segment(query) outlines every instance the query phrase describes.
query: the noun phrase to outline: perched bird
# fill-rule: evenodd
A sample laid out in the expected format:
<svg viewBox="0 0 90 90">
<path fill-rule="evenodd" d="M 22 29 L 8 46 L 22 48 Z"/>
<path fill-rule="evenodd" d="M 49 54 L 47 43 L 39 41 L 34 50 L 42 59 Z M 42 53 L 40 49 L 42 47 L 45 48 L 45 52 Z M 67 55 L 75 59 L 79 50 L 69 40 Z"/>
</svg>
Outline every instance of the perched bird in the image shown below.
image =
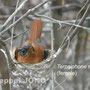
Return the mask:
<svg viewBox="0 0 90 90">
<path fill-rule="evenodd" d="M 28 63 L 32 64 L 41 62 L 44 58 L 44 50 L 40 41 L 42 30 L 43 23 L 41 19 L 40 20 L 36 19 L 37 20 L 34 20 L 31 26 L 30 38 L 28 42 L 25 44 L 24 43 L 24 47 L 20 49 L 18 47 L 16 50 L 15 54 L 15 58 L 16 58 L 18 62 L 27 63 Z"/>
</svg>

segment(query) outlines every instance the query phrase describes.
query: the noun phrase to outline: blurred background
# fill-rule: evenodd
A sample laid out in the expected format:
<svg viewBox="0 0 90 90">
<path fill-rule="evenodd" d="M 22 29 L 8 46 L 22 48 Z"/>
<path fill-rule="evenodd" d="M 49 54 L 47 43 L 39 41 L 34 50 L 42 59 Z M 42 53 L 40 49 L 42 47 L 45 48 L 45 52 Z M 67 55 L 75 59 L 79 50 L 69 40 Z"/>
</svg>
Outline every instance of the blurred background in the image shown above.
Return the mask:
<svg viewBox="0 0 90 90">
<path fill-rule="evenodd" d="M 25 18 L 17 24 L 14 27 L 12 43 L 11 40 L 12 32 L 12 28 L 10 29 L 2 35 L 1 34 L 0 39 L 4 41 L 8 48 L 10 50 L 15 47 L 23 47 L 24 43 L 28 41 L 29 39 L 30 28 L 33 20 L 36 19 L 41 18 L 43 21 L 44 22 L 43 27 L 43 31 L 41 41 L 45 49 L 52 49 L 53 46 L 54 48 L 54 52 L 57 51 L 63 40 L 65 36 L 71 27 L 70 25 L 63 24 L 61 25 L 60 23 L 56 23 L 47 18 L 48 17 L 53 18 L 57 20 L 62 21 L 66 23 L 68 22 L 70 23 L 74 23 L 77 15 L 80 10 L 85 4 L 87 0 L 53 0 L 49 3 L 47 3 L 45 4 L 36 11 L 35 13 L 38 13 L 38 15 L 36 15 L 32 13 Z M 71 71 L 77 71 L 77 76 L 69 75 L 59 75 L 58 77 L 57 73 L 59 70 L 62 72 L 66 72 L 66 71 L 70 72 L 70 70 L 61 69 L 59 69 L 57 65 L 59 64 L 64 65 L 89 65 L 90 63 L 90 32 L 80 28 L 78 31 L 77 35 L 75 36 L 71 42 L 67 51 L 65 49 L 62 54 L 61 54 L 56 58 L 54 66 L 54 72 L 55 78 L 57 82 L 55 85 L 56 86 L 55 90 L 90 90 L 90 70 L 88 69 L 75 69 Z M 17 2 L 19 1 L 19 4 L 25 0 L 0 0 L 0 28 L 15 10 Z M 25 14 L 27 10 L 34 7 L 46 0 L 28 0 L 28 1 L 25 5 L 15 16 L 15 20 L 16 20 L 24 14 Z M 88 15 L 88 16 L 84 22 L 83 26 L 89 28 L 90 26 L 90 15 Z M 4 66 L 1 62 L 5 60 L 5 57 L 3 53 L 3 56 L 1 50 L 0 53 L 0 67 Z M 84 10 L 80 13 L 79 17 L 80 19 L 83 14 Z M 7 27 L 14 22 L 13 21 L 13 20 L 8 23 Z M 3 75 L 5 75 L 5 73 L 6 68 L 3 70 L 2 71 Z M 61 84 L 59 85 L 61 86 L 57 86 L 57 83 Z M 7 90 L 5 89 L 0 89 L 1 90 Z M 1 74 L 1 78 L 3 77 Z M 54 41 L 53 39 L 54 36 Z M 53 38 L 52 36 L 53 34 Z M 6 74 L 6 78 L 7 76 Z M 7 72 L 6 73 L 7 74 Z"/>
</svg>

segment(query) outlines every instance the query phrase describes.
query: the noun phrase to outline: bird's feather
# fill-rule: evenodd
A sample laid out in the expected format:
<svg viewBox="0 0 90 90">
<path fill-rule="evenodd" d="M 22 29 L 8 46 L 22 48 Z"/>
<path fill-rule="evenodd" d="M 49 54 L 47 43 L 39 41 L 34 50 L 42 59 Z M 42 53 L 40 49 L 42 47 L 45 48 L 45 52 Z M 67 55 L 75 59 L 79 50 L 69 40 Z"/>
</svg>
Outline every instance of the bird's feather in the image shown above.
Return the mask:
<svg viewBox="0 0 90 90">
<path fill-rule="evenodd" d="M 29 43 L 30 42 L 31 43 L 36 41 L 36 40 L 41 38 L 42 28 L 43 23 L 41 19 L 39 20 L 34 20 L 34 22 L 32 24 L 30 34 L 31 32 L 30 37 Z"/>
<path fill-rule="evenodd" d="M 25 55 L 20 55 L 20 51 L 17 55 L 17 59 L 19 62 L 28 63 L 32 63 L 30 64 L 37 63 L 38 63 L 42 61 L 44 57 L 44 51 L 42 47 L 42 45 L 40 41 L 42 31 L 42 27 L 43 23 L 41 19 L 39 20 L 35 19 L 37 20 L 34 20 L 31 27 L 30 38 L 28 42 L 29 43 L 24 44 L 24 47 L 27 47 L 28 45 L 33 47 L 34 51 L 34 52 L 32 55 L 30 50 L 29 49 Z"/>
</svg>

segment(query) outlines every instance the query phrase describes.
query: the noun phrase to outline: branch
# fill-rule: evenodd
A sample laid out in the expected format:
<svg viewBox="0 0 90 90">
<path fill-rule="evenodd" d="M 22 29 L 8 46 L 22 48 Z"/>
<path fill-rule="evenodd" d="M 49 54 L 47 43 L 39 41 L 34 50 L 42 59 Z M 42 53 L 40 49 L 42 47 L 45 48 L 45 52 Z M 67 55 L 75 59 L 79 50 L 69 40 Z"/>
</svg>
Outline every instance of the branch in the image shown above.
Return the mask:
<svg viewBox="0 0 90 90">
<path fill-rule="evenodd" d="M 13 36 L 13 39 L 25 33 L 30 30 L 28 28 L 28 30 L 21 33 L 16 35 L 17 36 Z M 7 39 L 2 42 L 7 42 L 7 41 L 12 39 L 11 37 Z"/>
<path fill-rule="evenodd" d="M 11 50 L 14 50 L 12 49 L 13 45 L 13 37 L 14 29 L 16 28 L 12 27 L 12 31 L 11 38 Z M 15 9 L 17 9 L 19 5 L 19 2 L 21 1 L 17 0 L 16 7 Z M 14 15 L 13 22 L 14 23 L 16 19 L 16 18 Z"/>
<path fill-rule="evenodd" d="M 1 32 L 0 35 L 4 33 L 8 30 L 14 26 L 19 22 L 26 17 L 32 12 L 33 12 L 39 8 L 46 3 L 50 1 L 48 0 L 47 0 L 43 2 L 31 9 L 30 9 L 21 17 L 8 27 Z"/>
<path fill-rule="evenodd" d="M 12 61 L 9 50 L 8 49 L 8 48 L 5 43 L 1 40 L 0 41 L 0 49 L 1 49 L 5 50 L 8 60 L 7 60 L 9 68 L 10 71 L 11 69 Z"/>
<path fill-rule="evenodd" d="M 38 12 L 40 14 L 44 13 L 50 10 L 54 10 L 67 8 L 66 9 L 73 7 L 76 7 L 81 8 L 82 5 L 78 4 L 65 4 L 67 5 L 62 5 L 52 6 L 49 8 L 42 10 Z"/>
<path fill-rule="evenodd" d="M 14 11 L 10 17 L 9 17 L 1 28 L 0 31 L 2 31 L 13 18 L 22 8 L 28 0 L 24 0 L 20 6 Z"/>
<path fill-rule="evenodd" d="M 54 59 L 55 58 L 67 47 L 68 43 L 68 41 L 67 41 L 62 45 L 64 46 L 60 47 L 54 55 Z M 78 24 L 78 25 L 82 25 L 88 14 L 90 9 L 90 4 L 89 4 L 86 11 L 85 12 L 80 21 Z M 73 31 L 71 35 L 69 36 L 70 38 L 70 42 L 72 40 L 75 35 L 76 35 L 79 28 L 80 27 L 76 27 Z"/>
<path fill-rule="evenodd" d="M 40 15 L 36 13 L 35 12 L 35 16 L 46 18 L 52 21 L 54 21 L 54 23 L 63 24 L 64 24 L 77 27 L 84 29 L 88 31 L 90 31 L 90 28 L 89 28 L 79 25 L 72 23 L 74 24 L 63 21 L 60 21 L 56 19 L 49 17 L 45 15 Z"/>
</svg>

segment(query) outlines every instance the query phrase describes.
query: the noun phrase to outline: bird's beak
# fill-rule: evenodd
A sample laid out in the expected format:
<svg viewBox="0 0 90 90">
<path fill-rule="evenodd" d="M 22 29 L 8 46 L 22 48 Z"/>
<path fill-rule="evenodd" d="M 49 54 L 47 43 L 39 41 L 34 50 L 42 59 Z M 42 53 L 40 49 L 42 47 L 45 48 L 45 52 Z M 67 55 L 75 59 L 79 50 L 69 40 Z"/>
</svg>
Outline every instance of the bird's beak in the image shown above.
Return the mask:
<svg viewBox="0 0 90 90">
<path fill-rule="evenodd" d="M 34 49 L 30 49 L 28 52 L 28 53 L 33 54 L 35 53 Z"/>
</svg>

